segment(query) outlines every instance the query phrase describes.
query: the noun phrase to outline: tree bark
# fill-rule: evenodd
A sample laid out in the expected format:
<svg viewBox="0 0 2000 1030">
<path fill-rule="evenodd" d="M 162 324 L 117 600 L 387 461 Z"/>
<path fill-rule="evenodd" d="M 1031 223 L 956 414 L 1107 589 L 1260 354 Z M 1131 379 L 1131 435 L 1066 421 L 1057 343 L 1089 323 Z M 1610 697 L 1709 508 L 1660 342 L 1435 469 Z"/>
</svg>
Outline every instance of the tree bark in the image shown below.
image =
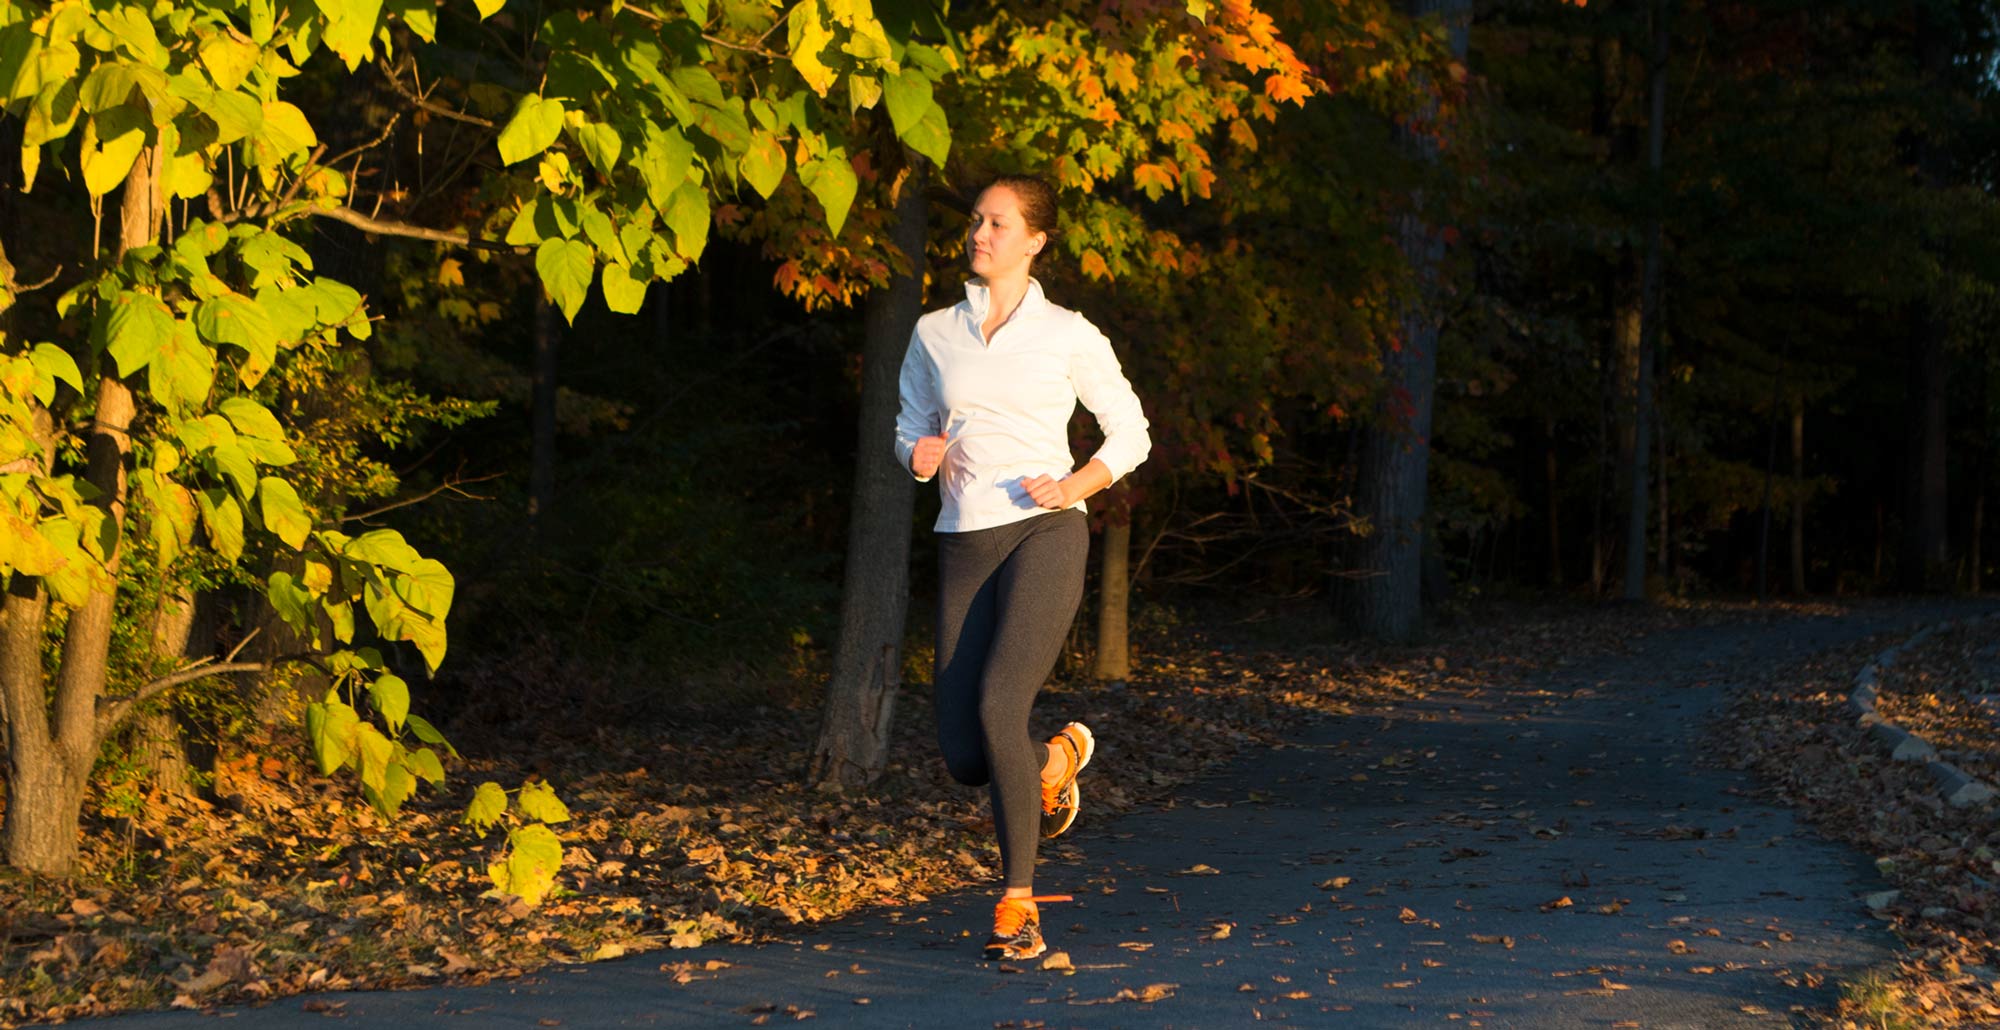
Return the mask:
<svg viewBox="0 0 2000 1030">
<path fill-rule="evenodd" d="M 528 517 L 537 532 L 545 531 L 553 501 L 558 399 L 558 371 L 560 346 L 564 329 L 560 314 L 547 297 L 538 292 L 535 301 L 535 360 L 531 394 L 531 457 Z"/>
<path fill-rule="evenodd" d="M 916 486 L 909 471 L 898 463 L 892 445 L 901 362 L 913 327 L 922 310 L 927 235 L 926 178 L 922 165 L 913 165 L 900 191 L 892 240 L 908 259 L 910 270 L 867 299 L 856 466 L 842 598 L 841 623 L 823 717 L 809 772 L 811 780 L 830 787 L 861 786 L 878 776 L 885 764 L 899 679 L 909 588 L 909 547 Z"/>
<path fill-rule="evenodd" d="M 1645 598 L 1648 469 L 1651 448 L 1653 367 L 1661 333 L 1664 256 L 1663 221 L 1667 187 L 1662 174 L 1666 107 L 1666 76 L 1671 8 L 1667 0 L 1655 0 L 1653 7 L 1653 34 L 1651 58 L 1647 163 L 1650 207 L 1647 217 L 1641 298 L 1641 323 L 1635 391 L 1634 431 L 1625 540 L 1624 598 L 1638 601 Z"/>
<path fill-rule="evenodd" d="M 192 789 L 191 768 L 180 724 L 172 710 L 163 703 L 153 703 L 134 714 L 130 721 L 131 754 L 134 764 L 144 770 L 151 783 L 160 790 L 174 794 L 189 794 Z M 193 596 L 184 592 L 171 592 L 162 596 L 152 627 L 152 650 L 156 657 L 177 659 L 186 655 L 195 620 L 196 604 Z"/>
<path fill-rule="evenodd" d="M 1921 336 L 1911 351 L 1910 424 L 1907 495 L 1897 573 L 1903 589 L 1922 592 L 1942 586 L 1941 575 L 1947 564 L 1948 548 L 1946 529 L 1946 362 L 1942 329 L 1924 318 L 1918 330 Z"/>
<path fill-rule="evenodd" d="M 9 702 L 7 716 L 11 731 L 9 803 L 3 837 L 6 862 L 20 869 L 50 875 L 66 875 L 74 865 L 78 845 L 80 811 L 91 768 L 108 727 L 101 725 L 97 709 L 107 678 L 126 501 L 126 464 L 131 452 L 129 426 L 136 410 L 130 389 L 113 375 L 99 378 L 91 431 L 87 441 L 87 479 L 97 490 L 113 542 L 104 555 L 111 586 L 92 595 L 71 614 L 65 633 L 52 706 L 44 706 L 39 694 Z M 119 253 L 156 241 L 165 208 L 159 189 L 160 152 L 151 146 L 142 150 L 122 190 Z M 8 619 L 26 618 L 34 606 L 9 598 Z M 39 634 L 41 613 L 35 612 L 35 631 Z M 9 627 L 8 634 L 26 631 Z"/>
<path fill-rule="evenodd" d="M 1545 454 L 1547 547 L 1549 551 L 1548 574 L 1550 586 L 1559 589 L 1564 585 L 1562 558 L 1562 540 L 1559 522 L 1559 484 L 1556 424 L 1553 416 L 1546 416 L 1545 422 L 1546 450 Z"/>
<path fill-rule="evenodd" d="M 1802 397 L 1794 396 L 1791 416 L 1791 451 L 1793 487 L 1790 511 L 1791 564 L 1790 575 L 1791 593 L 1802 598 L 1806 593 L 1806 571 L 1805 538 L 1803 524 L 1805 509 L 1804 478 L 1804 406 Z"/>
<path fill-rule="evenodd" d="M 1129 574 L 1131 527 L 1129 521 L 1112 520 L 1106 523 L 1101 541 L 1100 570 L 1100 603 L 1098 612 L 1097 643 L 1093 674 L 1097 680 L 1124 681 L 1130 674 L 1129 640 Z"/>
<path fill-rule="evenodd" d="M 1422 616 L 1423 562 L 1427 515 L 1428 462 L 1441 322 L 1438 310 L 1444 255 L 1441 237 L 1425 219 L 1423 192 L 1418 190 L 1398 227 L 1398 243 L 1416 284 L 1415 296 L 1400 318 L 1400 345 L 1387 348 L 1383 356 L 1388 398 L 1374 425 L 1363 433 L 1356 488 L 1356 509 L 1371 520 L 1373 532 L 1354 542 L 1350 569 L 1364 575 L 1335 579 L 1335 595 L 1345 621 L 1366 636 L 1389 641 L 1408 641 L 1418 633 Z M 1414 18 L 1438 17 L 1445 25 L 1452 54 L 1462 61 L 1467 50 L 1472 12 L 1471 0 L 1406 0 L 1406 9 Z M 1398 130 L 1400 144 L 1421 161 L 1436 161 L 1437 141 L 1405 127 Z"/>
</svg>

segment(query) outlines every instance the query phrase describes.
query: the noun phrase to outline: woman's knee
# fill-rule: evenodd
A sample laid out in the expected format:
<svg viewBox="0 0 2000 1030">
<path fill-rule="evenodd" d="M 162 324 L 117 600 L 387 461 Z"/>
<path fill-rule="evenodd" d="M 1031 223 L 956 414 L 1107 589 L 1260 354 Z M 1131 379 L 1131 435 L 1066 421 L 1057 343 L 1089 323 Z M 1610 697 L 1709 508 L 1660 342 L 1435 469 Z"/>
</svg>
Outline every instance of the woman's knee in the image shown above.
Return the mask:
<svg viewBox="0 0 2000 1030">
<path fill-rule="evenodd" d="M 962 749 L 946 749 L 943 755 L 948 774 L 958 783 L 969 786 L 982 786 L 988 783 L 990 778 L 989 770 L 982 754 L 974 754 Z"/>
</svg>

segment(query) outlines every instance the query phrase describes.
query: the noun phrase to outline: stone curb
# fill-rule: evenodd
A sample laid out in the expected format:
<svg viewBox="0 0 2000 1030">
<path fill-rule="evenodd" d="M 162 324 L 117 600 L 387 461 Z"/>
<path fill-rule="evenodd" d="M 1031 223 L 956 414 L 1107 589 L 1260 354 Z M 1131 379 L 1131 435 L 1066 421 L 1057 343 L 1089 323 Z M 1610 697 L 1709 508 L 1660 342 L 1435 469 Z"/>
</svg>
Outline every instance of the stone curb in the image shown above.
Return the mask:
<svg viewBox="0 0 2000 1030">
<path fill-rule="evenodd" d="M 1919 736 L 1887 720 L 1876 708 L 1883 671 L 1905 651 L 1918 645 L 1937 632 L 1996 617 L 1988 615 L 1969 619 L 1952 620 L 1927 627 L 1899 644 L 1882 651 L 1856 675 L 1847 705 L 1856 715 L 1856 721 L 1887 750 L 1895 761 L 1925 763 L 1938 789 L 1938 796 L 1953 807 L 1966 808 L 1983 804 L 2000 795 L 1992 786 L 1971 776 L 1938 756 L 1934 746 Z"/>
</svg>

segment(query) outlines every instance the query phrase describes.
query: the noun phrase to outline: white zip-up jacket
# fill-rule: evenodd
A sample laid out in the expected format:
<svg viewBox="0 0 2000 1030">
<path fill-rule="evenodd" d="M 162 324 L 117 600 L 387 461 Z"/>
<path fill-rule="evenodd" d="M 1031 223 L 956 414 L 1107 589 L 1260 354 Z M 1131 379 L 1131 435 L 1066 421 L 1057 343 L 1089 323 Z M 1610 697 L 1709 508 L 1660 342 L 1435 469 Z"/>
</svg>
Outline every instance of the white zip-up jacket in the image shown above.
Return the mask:
<svg viewBox="0 0 2000 1030">
<path fill-rule="evenodd" d="M 1031 279 L 1028 291 L 1010 318 L 986 340 L 980 330 L 988 313 L 989 293 L 983 282 L 968 282 L 963 303 L 924 315 L 917 323 L 901 369 L 895 449 L 906 470 L 918 438 L 946 432 L 949 440 L 939 473 L 942 509 L 934 527 L 937 532 L 969 532 L 1013 523 L 1042 513 L 1021 483 L 1043 473 L 1060 480 L 1076 468 L 1066 432 L 1078 400 L 1093 414 L 1106 439 L 1093 456 L 1107 466 L 1115 482 L 1135 469 L 1150 453 L 1149 423 L 1105 336 L 1082 315 L 1048 301 L 1039 282 Z"/>
</svg>

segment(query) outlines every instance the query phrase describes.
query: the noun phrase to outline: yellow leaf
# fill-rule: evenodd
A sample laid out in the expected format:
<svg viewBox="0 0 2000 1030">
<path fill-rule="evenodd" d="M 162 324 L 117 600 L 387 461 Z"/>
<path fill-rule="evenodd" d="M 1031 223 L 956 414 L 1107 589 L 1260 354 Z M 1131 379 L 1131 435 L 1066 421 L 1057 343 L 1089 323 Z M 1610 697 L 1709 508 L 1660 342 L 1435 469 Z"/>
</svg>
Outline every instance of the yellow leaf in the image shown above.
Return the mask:
<svg viewBox="0 0 2000 1030">
<path fill-rule="evenodd" d="M 458 258 L 447 258 L 441 262 L 436 279 L 437 284 L 441 286 L 464 286 L 462 264 Z"/>
</svg>

